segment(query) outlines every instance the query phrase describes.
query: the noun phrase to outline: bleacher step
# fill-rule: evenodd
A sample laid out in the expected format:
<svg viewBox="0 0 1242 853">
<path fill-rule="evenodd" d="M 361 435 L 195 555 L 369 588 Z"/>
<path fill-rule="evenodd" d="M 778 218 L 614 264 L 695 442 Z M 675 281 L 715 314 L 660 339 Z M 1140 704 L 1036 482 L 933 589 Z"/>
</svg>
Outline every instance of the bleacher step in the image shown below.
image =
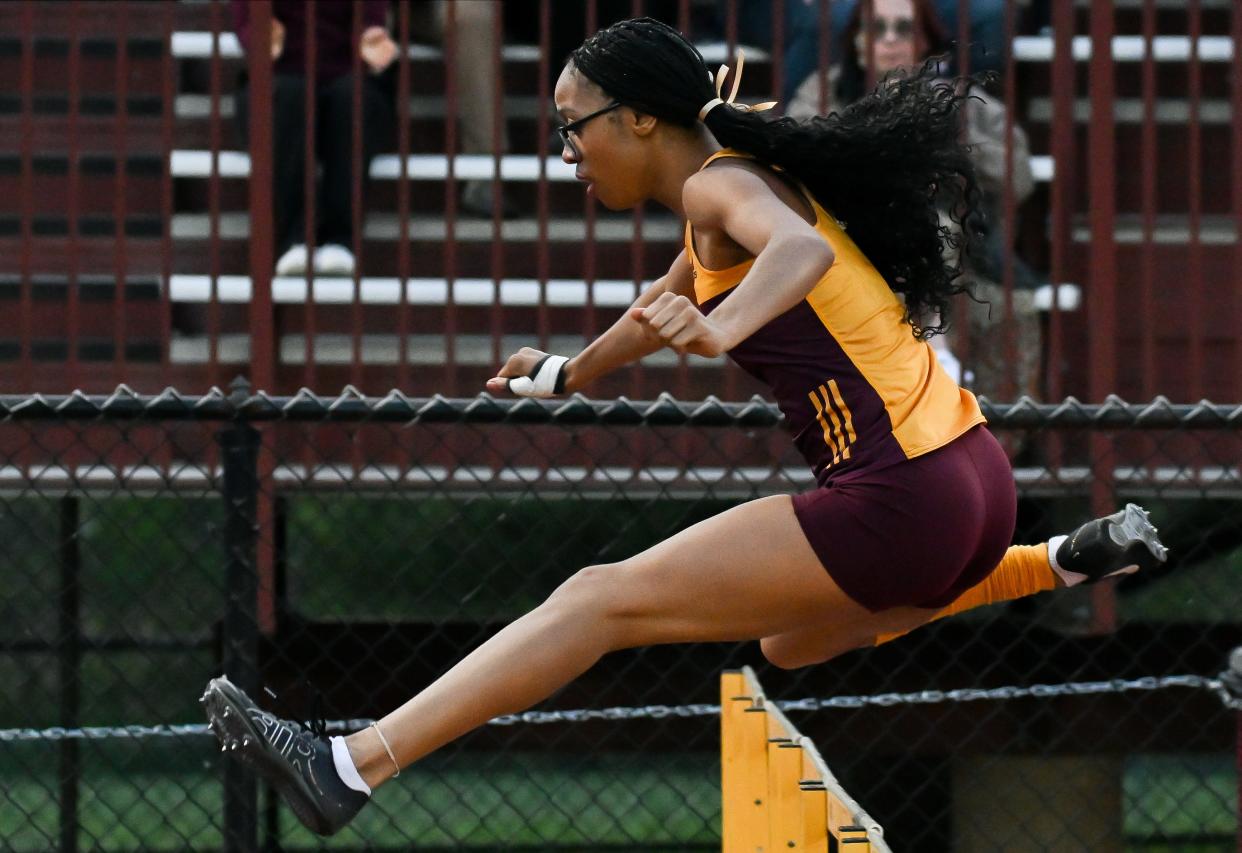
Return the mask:
<svg viewBox="0 0 1242 853">
<path fill-rule="evenodd" d="M 629 242 L 637 236 L 644 240 L 669 241 L 682 239 L 683 227 L 679 221 L 668 216 L 645 216 L 640 232 L 631 216 L 599 216 L 590 231 L 596 242 Z M 212 238 L 212 217 L 205 213 L 178 213 L 172 218 L 172 237 L 177 240 L 208 240 Z M 455 221 L 453 238 L 461 243 L 491 242 L 498 238 L 493 219 L 462 215 Z M 364 235 L 368 240 L 388 242 L 400 240 L 403 232 L 399 215 L 387 212 L 369 212 L 365 218 Z M 546 224 L 546 236 L 551 242 L 585 241 L 588 237 L 588 225 L 583 217 L 552 217 Z M 406 233 L 411 240 L 440 241 L 448 238 L 447 221 L 441 216 L 411 216 Z M 500 223 L 499 239 L 508 242 L 530 243 L 540 240 L 540 224 L 537 218 L 506 219 Z M 228 212 L 219 217 L 217 236 L 223 240 L 240 240 L 249 238 L 249 214 L 241 212 Z"/>
<path fill-rule="evenodd" d="M 574 165 L 566 163 L 559 157 L 539 157 L 532 155 L 504 155 L 498 158 L 487 155 L 461 154 L 451 158 L 444 155 L 418 154 L 406 157 L 405 175 L 412 181 L 442 181 L 447 179 L 451 160 L 455 180 L 492 180 L 499 159 L 500 180 L 533 182 L 545 176 L 548 181 L 575 182 Z M 211 151 L 201 150 L 174 150 L 171 154 L 171 171 L 174 178 L 207 178 L 217 173 L 221 178 L 249 178 L 250 160 L 248 153 L 232 150 L 220 151 L 214 159 Z M 394 155 L 378 155 L 372 161 L 368 175 L 375 180 L 396 180 L 402 177 L 401 157 Z M 1048 181 L 1053 177 L 1054 169 L 1051 156 L 1034 155 L 1029 159 L 1036 181 Z"/>
<path fill-rule="evenodd" d="M 632 281 L 609 279 L 592 282 L 556 279 L 541 285 L 536 279 L 504 279 L 458 278 L 451 285 L 452 304 L 464 306 L 487 306 L 498 304 L 508 307 L 532 307 L 541 305 L 576 308 L 592 305 L 599 307 L 626 307 L 638 296 L 639 286 Z M 399 305 L 442 306 L 449 303 L 450 287 L 447 279 L 411 278 L 403 283 L 396 277 L 363 277 L 356 288 L 352 278 L 313 278 L 310 293 L 315 304 L 349 305 L 357 301 L 365 305 Z M 252 295 L 252 280 L 246 275 L 223 275 L 213 282 L 211 276 L 174 274 L 169 281 L 169 298 L 174 302 L 204 303 L 212 300 L 213 288 L 216 300 L 222 303 L 248 303 Z M 307 283 L 305 278 L 278 276 L 272 279 L 272 299 L 277 304 L 304 304 L 307 300 Z"/>
<path fill-rule="evenodd" d="M 479 334 L 457 334 L 452 340 L 455 363 L 464 367 L 498 367 L 492 336 Z M 417 334 L 406 336 L 406 358 L 409 366 L 442 366 L 448 360 L 448 347 L 445 335 Z M 314 364 L 345 366 L 353 363 L 354 339 L 348 334 L 329 333 L 315 335 L 312 339 Z M 358 340 L 363 364 L 394 366 L 400 363 L 400 337 L 392 334 L 364 334 Z M 204 336 L 176 336 L 170 343 L 170 359 L 175 364 L 207 363 L 209 357 L 210 338 Z M 250 338 L 246 333 L 226 333 L 217 338 L 217 360 L 226 363 L 245 363 L 250 357 Z M 280 336 L 277 359 L 283 364 L 306 364 L 306 340 L 305 334 L 289 334 Z M 549 336 L 546 346 L 552 352 L 577 353 L 589 342 L 580 335 L 556 334 Z M 499 351 L 501 361 L 522 347 L 538 344 L 537 337 L 529 335 L 502 335 Z M 640 363 L 649 367 L 676 367 L 680 362 L 676 353 L 665 348 L 644 358 Z M 727 359 L 689 356 L 686 365 L 696 368 L 721 368 Z"/>
<path fill-rule="evenodd" d="M 1153 102 L 1152 117 L 1157 124 L 1186 125 L 1191 119 L 1190 99 L 1184 97 L 1174 98 L 1165 96 Z M 1218 126 L 1231 124 L 1233 117 L 1229 100 L 1215 98 L 1200 99 L 1196 112 L 1197 118 L 1202 125 Z M 1140 124 L 1147 120 L 1147 108 L 1143 98 L 1120 98 L 1114 100 L 1113 118 L 1117 124 Z M 1052 121 L 1054 108 L 1052 98 L 1038 95 L 1028 102 L 1025 118 L 1028 123 L 1048 123 Z M 1091 117 L 1091 104 L 1089 98 L 1078 98 L 1074 101 L 1073 110 L 1075 122 L 1088 123 Z"/>
</svg>

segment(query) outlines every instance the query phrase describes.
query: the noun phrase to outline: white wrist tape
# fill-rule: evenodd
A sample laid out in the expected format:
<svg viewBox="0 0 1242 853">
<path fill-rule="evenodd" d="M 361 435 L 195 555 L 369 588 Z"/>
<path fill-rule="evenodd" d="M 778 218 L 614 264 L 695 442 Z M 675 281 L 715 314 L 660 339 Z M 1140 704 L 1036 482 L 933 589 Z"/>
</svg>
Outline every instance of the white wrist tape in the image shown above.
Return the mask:
<svg viewBox="0 0 1242 853">
<path fill-rule="evenodd" d="M 509 388 L 512 393 L 524 397 L 547 398 L 563 391 L 562 369 L 569 359 L 565 357 L 554 355 L 548 355 L 541 360 L 527 377 L 509 379 Z"/>
</svg>

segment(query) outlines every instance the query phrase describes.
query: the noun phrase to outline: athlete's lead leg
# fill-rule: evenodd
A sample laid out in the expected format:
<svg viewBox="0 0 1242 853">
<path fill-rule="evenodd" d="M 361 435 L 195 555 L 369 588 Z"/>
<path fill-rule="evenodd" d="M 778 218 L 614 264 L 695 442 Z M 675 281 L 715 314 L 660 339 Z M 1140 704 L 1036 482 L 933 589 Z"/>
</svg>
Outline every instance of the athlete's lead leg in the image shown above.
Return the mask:
<svg viewBox="0 0 1242 853">
<path fill-rule="evenodd" d="M 366 801 L 366 794 L 393 775 L 397 765 L 405 766 L 496 716 L 521 711 L 549 696 L 611 651 L 650 644 L 754 639 L 814 625 L 835 624 L 850 632 L 902 630 L 907 626 L 870 612 L 847 596 L 825 571 L 799 525 L 789 496 L 758 499 L 701 522 L 623 563 L 585 568 L 560 587 L 546 602 L 487 641 L 429 687 L 372 727 L 346 738 L 329 741 L 293 723 L 270 716 L 225 678 L 213 679 L 202 698 L 212 727 L 226 749 L 253 766 L 283 796 L 306 826 L 328 835 L 346 825 Z"/>
<path fill-rule="evenodd" d="M 401 765 L 409 764 L 496 716 L 525 710 L 574 679 L 609 651 L 661 643 L 751 640 L 808 624 L 829 622 L 852 628 L 875 620 L 871 613 L 845 595 L 826 572 L 802 533 L 787 496 L 756 500 L 706 520 L 622 563 L 586 568 L 564 583 L 545 603 L 502 630 L 422 692 L 378 722 Z M 375 732 L 369 728 L 350 737 L 347 742 L 364 779 L 373 787 L 393 774 L 392 762 Z"/>
</svg>

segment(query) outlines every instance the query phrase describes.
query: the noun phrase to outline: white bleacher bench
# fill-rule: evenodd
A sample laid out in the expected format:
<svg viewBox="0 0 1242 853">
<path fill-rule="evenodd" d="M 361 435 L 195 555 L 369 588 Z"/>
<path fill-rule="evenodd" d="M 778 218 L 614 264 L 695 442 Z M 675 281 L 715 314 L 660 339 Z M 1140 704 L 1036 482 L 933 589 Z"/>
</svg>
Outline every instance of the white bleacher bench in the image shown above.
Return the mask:
<svg viewBox="0 0 1242 853">
<path fill-rule="evenodd" d="M 509 181 L 535 181 L 539 179 L 541 164 L 548 181 L 575 183 L 574 166 L 564 162 L 558 157 L 540 157 L 533 155 L 504 155 L 499 158 L 501 179 Z M 212 155 L 211 151 L 178 149 L 171 152 L 170 172 L 173 178 L 208 178 L 213 174 Z M 407 156 L 406 168 L 409 180 L 440 181 L 448 179 L 448 156 L 427 154 Z M 495 158 L 490 155 L 462 154 L 453 158 L 454 177 L 459 180 L 490 180 L 493 176 Z M 240 151 L 221 151 L 218 155 L 218 175 L 223 178 L 249 178 L 250 161 L 247 153 Z M 401 178 L 401 164 L 399 155 L 377 155 L 371 162 L 369 174 L 372 179 L 393 180 Z M 1029 158 L 1035 181 L 1049 182 L 1055 174 L 1051 156 L 1037 155 Z"/>
<path fill-rule="evenodd" d="M 210 59 L 213 55 L 213 34 L 209 31 L 179 31 L 172 33 L 171 55 L 178 59 Z M 505 60 L 532 62 L 538 61 L 540 53 L 537 45 L 512 44 L 503 46 Z M 244 55 L 237 35 L 230 31 L 220 31 L 218 53 L 223 59 L 240 59 Z M 421 44 L 410 44 L 408 52 L 409 59 L 425 61 L 442 59 L 444 53 L 437 47 Z"/>
<path fill-rule="evenodd" d="M 609 308 L 628 307 L 638 295 L 640 287 L 631 280 L 597 280 L 592 287 L 586 281 L 557 279 L 549 280 L 543 289 L 536 279 L 503 279 L 497 283 L 491 279 L 459 278 L 452 283 L 452 303 L 463 306 L 486 306 L 498 303 L 507 307 L 532 307 L 545 304 L 551 307 L 586 307 L 589 293 L 595 306 Z M 402 301 L 402 281 L 394 277 L 363 277 L 359 283 L 358 302 L 371 305 L 399 305 Z M 412 278 L 404 282 L 405 303 L 417 306 L 442 306 L 448 303 L 449 289 L 446 279 Z M 169 299 L 174 302 L 205 303 L 212 299 L 212 276 L 175 274 L 169 279 Z M 353 279 L 320 277 L 312 281 L 312 297 L 315 304 L 352 304 L 356 299 Z M 252 295 L 251 278 L 244 275 L 225 275 L 216 278 L 215 297 L 221 303 L 248 303 Z M 272 297 L 276 304 L 304 304 L 307 300 L 306 278 L 277 276 L 272 279 Z"/>
<path fill-rule="evenodd" d="M 1047 62 L 1053 60 L 1055 43 L 1052 35 L 1016 36 L 1013 42 L 1015 60 L 1028 63 Z M 1191 38 L 1187 36 L 1167 35 L 1153 38 L 1152 55 L 1154 60 L 1168 62 L 1187 62 L 1192 56 Z M 1232 39 L 1227 36 L 1201 36 L 1197 41 L 1197 57 L 1202 62 L 1229 62 L 1234 57 Z M 1115 62 L 1141 62 L 1146 56 L 1146 40 L 1141 36 L 1120 35 L 1112 38 L 1112 57 Z M 1088 61 L 1092 55 L 1092 42 L 1089 36 L 1079 35 L 1072 38 L 1072 56 L 1077 61 Z"/>
<path fill-rule="evenodd" d="M 449 343 L 444 335 L 430 334 L 406 335 L 404 356 L 401 350 L 401 340 L 398 334 L 371 333 L 359 335 L 356 359 L 354 337 L 345 333 L 318 333 L 311 339 L 312 359 L 316 365 L 348 367 L 356 363 L 368 366 L 396 366 L 403 363 L 417 367 L 443 367 L 449 360 Z M 495 367 L 508 355 L 525 346 L 540 345 L 538 334 L 532 333 L 502 335 L 498 352 L 492 335 L 456 333 L 452 339 L 452 361 L 456 366 Z M 169 357 L 172 365 L 207 364 L 211 356 L 211 339 L 204 335 L 178 335 L 170 341 Z M 216 336 L 216 360 L 223 364 L 245 364 L 252 359 L 249 334 L 229 332 Z M 304 334 L 290 333 L 279 336 L 276 355 L 282 365 L 300 365 L 306 362 L 307 339 Z M 554 334 L 547 337 L 547 351 L 572 354 L 581 351 L 590 341 L 579 335 Z M 679 356 L 673 351 L 665 348 L 643 357 L 639 364 L 649 368 L 670 368 L 679 365 Z M 685 360 L 689 367 L 721 367 L 727 362 L 725 357 L 707 358 L 690 354 Z"/>
<path fill-rule="evenodd" d="M 172 57 L 182 59 L 209 59 L 213 56 L 212 33 L 201 31 L 183 31 L 172 33 Z M 1054 38 L 1050 35 L 1015 36 L 1013 43 L 1015 61 L 1031 63 L 1051 61 L 1054 54 Z M 1189 36 L 1164 35 L 1154 37 L 1153 56 L 1157 61 L 1187 61 L 1191 55 L 1191 40 Z M 1227 36 L 1201 36 L 1198 40 L 1197 51 L 1199 60 L 1209 62 L 1229 62 L 1233 55 L 1232 39 Z M 1140 36 L 1113 36 L 1113 60 L 1120 62 L 1142 61 L 1146 53 L 1145 39 Z M 541 56 L 538 45 L 507 44 L 503 48 L 503 58 L 510 61 L 537 62 Z M 222 58 L 237 59 L 243 56 L 239 41 L 233 32 L 220 32 L 219 53 Z M 698 46 L 707 63 L 728 62 L 727 45 L 711 41 Z M 414 44 L 409 47 L 409 57 L 414 60 L 438 60 L 444 56 L 438 47 Z M 1078 62 L 1090 59 L 1092 51 L 1090 36 L 1078 35 L 1072 41 L 1073 56 Z M 767 60 L 768 56 L 764 49 L 742 44 L 747 56 L 753 61 Z"/>
<path fill-rule="evenodd" d="M 541 164 L 548 180 L 562 182 L 575 181 L 573 166 L 564 162 L 558 157 L 538 157 L 534 155 L 505 155 L 500 158 L 501 180 L 518 181 L 534 181 L 539 179 Z M 207 178 L 213 174 L 213 159 L 211 151 L 178 149 L 171 152 L 170 170 L 173 178 Z M 410 180 L 441 181 L 448 177 L 449 158 L 444 155 L 418 154 L 407 157 L 406 166 Z M 453 158 L 454 177 L 461 180 L 489 180 L 493 177 L 494 159 L 491 155 L 463 154 Z M 223 178 L 248 178 L 250 173 L 250 158 L 246 152 L 226 150 L 218 152 L 218 174 Z M 401 164 L 399 155 L 379 155 L 371 161 L 369 174 L 372 179 L 394 180 L 401 178 Z"/>
<path fill-rule="evenodd" d="M 521 307 L 584 308 L 589 304 L 605 309 L 627 308 L 650 282 L 637 285 L 631 280 L 596 280 L 592 286 L 581 280 L 551 279 L 543 289 L 536 279 L 500 279 L 461 278 L 453 280 L 451 304 L 466 307 Z M 319 277 L 312 280 L 311 296 L 315 305 L 349 305 L 353 304 L 394 306 L 402 304 L 402 281 L 394 277 L 362 277 L 356 290 L 351 278 Z M 178 303 L 210 303 L 214 291 L 210 275 L 173 274 L 169 280 L 169 300 Z M 449 287 L 446 279 L 412 278 L 404 281 L 404 303 L 413 306 L 444 306 L 449 304 Z M 222 275 L 215 280 L 214 299 L 221 304 L 247 304 L 252 298 L 252 280 L 246 275 Z M 305 277 L 275 276 L 272 280 L 272 299 L 275 304 L 300 305 L 308 301 Z M 1081 303 L 1081 290 L 1076 284 L 1064 283 L 1055 289 L 1059 311 L 1076 311 Z M 1043 311 L 1052 311 L 1053 285 L 1042 285 L 1034 291 L 1035 309 Z"/>
<path fill-rule="evenodd" d="M 1158 245 L 1183 245 L 1195 243 L 1207 246 L 1224 246 L 1237 244 L 1237 227 L 1231 215 L 1204 215 L 1199 218 L 1197 230 L 1191 228 L 1190 218 L 1185 215 L 1167 215 L 1155 216 L 1150 231 L 1151 242 Z M 1120 245 L 1140 245 L 1145 242 L 1147 233 L 1141 214 L 1125 214 L 1116 216 L 1114 228 L 1115 241 Z M 1077 243 L 1089 243 L 1092 239 L 1092 230 L 1088 224 L 1079 224 L 1072 229 L 1072 239 Z"/>
<path fill-rule="evenodd" d="M 1190 100 L 1184 98 L 1160 98 L 1153 103 L 1152 118 L 1158 124 L 1187 125 L 1191 118 Z M 1203 98 L 1198 102 L 1197 117 L 1201 125 L 1229 125 L 1232 120 L 1232 109 L 1228 100 L 1215 98 Z M 1115 123 L 1132 125 L 1145 123 L 1147 117 L 1147 108 L 1142 98 L 1114 98 L 1113 103 L 1113 117 Z M 1027 120 L 1031 123 L 1050 123 L 1053 119 L 1054 104 L 1052 98 L 1040 96 L 1029 99 L 1027 110 Z M 1075 121 L 1084 123 L 1090 120 L 1091 108 L 1090 98 L 1078 98 L 1074 100 L 1073 111 Z"/>
<path fill-rule="evenodd" d="M 213 55 L 213 34 L 208 31 L 179 31 L 172 34 L 172 57 L 180 59 L 210 59 Z M 525 44 L 505 44 L 502 48 L 503 60 L 518 62 L 538 62 L 541 55 L 540 46 Z M 244 55 L 235 32 L 223 31 L 219 35 L 219 56 L 228 59 L 240 59 Z M 443 52 L 439 47 L 422 44 L 411 44 L 407 53 L 410 59 L 422 61 L 439 60 L 443 59 Z M 722 43 L 709 42 L 697 46 L 707 63 L 726 61 L 727 47 Z M 741 44 L 747 56 L 752 61 L 767 59 L 768 53 L 761 48 Z"/>
<path fill-rule="evenodd" d="M 510 119 L 521 118 L 535 119 L 541 106 L 549 110 L 550 124 L 554 122 L 552 118 L 552 101 L 531 95 L 516 95 L 506 94 L 502 100 L 506 117 Z M 210 119 L 212 115 L 212 96 L 204 94 L 180 94 L 175 97 L 174 115 L 178 119 Z M 410 95 L 408 102 L 408 116 L 414 119 L 426 119 L 443 118 L 446 113 L 446 98 L 441 95 L 420 95 Z M 219 98 L 218 113 L 221 119 L 230 119 L 236 116 L 236 98 L 230 94 L 221 94 Z"/>
<path fill-rule="evenodd" d="M 675 217 L 650 213 L 643 217 L 640 229 L 632 216 L 599 215 L 589 231 L 585 217 L 549 217 L 544 231 L 551 242 L 580 242 L 592 237 L 596 243 L 627 243 L 639 236 L 644 241 L 670 242 L 682 239 L 685 227 Z M 171 233 L 175 241 L 206 241 L 212 239 L 212 223 L 210 213 L 180 213 L 173 215 Z M 451 232 L 457 242 L 492 242 L 497 236 L 493 219 L 460 213 Z M 364 237 L 369 240 L 392 242 L 403 238 L 400 217 L 394 212 L 373 211 L 367 213 L 364 223 Z M 418 215 L 409 217 L 406 232 L 412 241 L 441 241 L 448 239 L 449 231 L 446 220 L 440 216 Z M 531 243 L 541 239 L 539 219 L 528 217 L 500 221 L 499 239 L 508 243 Z M 229 212 L 220 214 L 217 235 L 221 240 L 241 240 L 249 237 L 249 215 L 243 212 Z"/>
</svg>

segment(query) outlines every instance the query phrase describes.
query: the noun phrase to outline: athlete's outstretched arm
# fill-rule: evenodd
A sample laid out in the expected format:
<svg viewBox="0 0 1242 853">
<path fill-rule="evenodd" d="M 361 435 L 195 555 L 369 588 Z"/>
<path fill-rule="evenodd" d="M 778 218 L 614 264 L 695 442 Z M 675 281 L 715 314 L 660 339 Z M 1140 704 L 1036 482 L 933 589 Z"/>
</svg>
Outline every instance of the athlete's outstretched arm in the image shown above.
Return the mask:
<svg viewBox="0 0 1242 853">
<path fill-rule="evenodd" d="M 649 327 L 629 316 L 634 309 L 642 310 L 663 294 L 668 293 L 690 297 L 693 293 L 693 281 L 690 264 L 683 249 L 672 263 L 668 272 L 653 283 L 614 324 L 565 365 L 565 393 L 577 391 L 599 377 L 661 349 L 665 344 Z M 486 387 L 491 393 L 508 391 L 507 379 L 527 376 L 545 354 L 532 348 L 524 348 L 508 359 L 495 378 L 488 380 Z"/>
</svg>

